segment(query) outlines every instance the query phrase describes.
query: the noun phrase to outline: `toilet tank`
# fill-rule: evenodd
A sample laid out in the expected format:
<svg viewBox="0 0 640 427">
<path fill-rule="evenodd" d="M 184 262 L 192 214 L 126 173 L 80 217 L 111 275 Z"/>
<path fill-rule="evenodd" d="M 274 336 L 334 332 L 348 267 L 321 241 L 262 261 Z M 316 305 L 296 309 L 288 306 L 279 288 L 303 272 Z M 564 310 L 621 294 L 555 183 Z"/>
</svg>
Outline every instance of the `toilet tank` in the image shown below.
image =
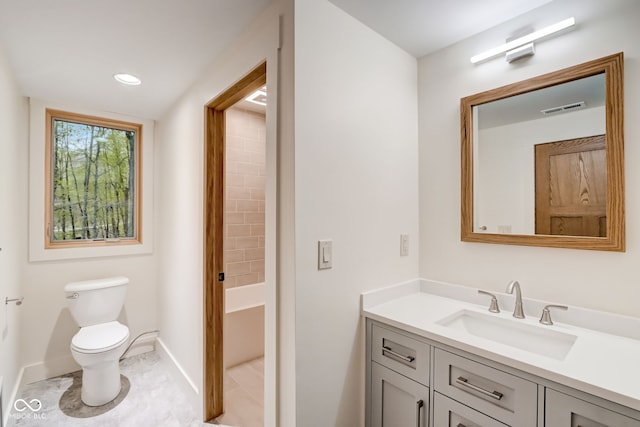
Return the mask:
<svg viewBox="0 0 640 427">
<path fill-rule="evenodd" d="M 73 317 L 80 327 L 90 326 L 117 320 L 124 303 L 126 292 L 126 286 L 129 282 L 128 277 L 112 277 L 110 278 L 100 279 L 68 283 L 64 289 L 67 300 L 68 306 Z"/>
</svg>

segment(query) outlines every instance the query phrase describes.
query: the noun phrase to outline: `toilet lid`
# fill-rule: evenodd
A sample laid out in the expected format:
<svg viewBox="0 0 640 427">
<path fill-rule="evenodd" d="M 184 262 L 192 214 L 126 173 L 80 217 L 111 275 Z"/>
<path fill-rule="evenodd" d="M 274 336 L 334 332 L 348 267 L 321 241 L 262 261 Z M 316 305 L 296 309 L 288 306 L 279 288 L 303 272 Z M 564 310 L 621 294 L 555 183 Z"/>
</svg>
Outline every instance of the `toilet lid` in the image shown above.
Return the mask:
<svg viewBox="0 0 640 427">
<path fill-rule="evenodd" d="M 91 353 L 104 352 L 112 349 L 120 345 L 128 339 L 129 335 L 129 331 L 128 327 L 116 321 L 85 327 L 82 327 L 78 333 L 72 338 L 71 347 L 77 351 L 84 353 Z"/>
</svg>

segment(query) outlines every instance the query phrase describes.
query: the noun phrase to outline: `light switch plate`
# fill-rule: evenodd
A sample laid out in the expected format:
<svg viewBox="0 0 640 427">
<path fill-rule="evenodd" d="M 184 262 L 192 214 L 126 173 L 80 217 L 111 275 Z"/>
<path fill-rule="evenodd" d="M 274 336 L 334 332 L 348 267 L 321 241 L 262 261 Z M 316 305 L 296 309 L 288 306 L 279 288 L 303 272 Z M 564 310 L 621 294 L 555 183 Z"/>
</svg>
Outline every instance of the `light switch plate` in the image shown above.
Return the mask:
<svg viewBox="0 0 640 427">
<path fill-rule="evenodd" d="M 318 240 L 318 268 L 319 270 L 332 268 L 332 240 Z"/>
</svg>

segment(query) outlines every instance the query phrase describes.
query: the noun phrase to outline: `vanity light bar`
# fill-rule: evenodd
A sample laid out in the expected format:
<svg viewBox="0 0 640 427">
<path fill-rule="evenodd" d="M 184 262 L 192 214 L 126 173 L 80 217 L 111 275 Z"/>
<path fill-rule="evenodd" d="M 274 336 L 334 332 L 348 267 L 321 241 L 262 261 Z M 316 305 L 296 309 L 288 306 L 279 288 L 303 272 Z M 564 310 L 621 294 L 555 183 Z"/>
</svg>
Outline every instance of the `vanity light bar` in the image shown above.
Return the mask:
<svg viewBox="0 0 640 427">
<path fill-rule="evenodd" d="M 511 41 L 502 45 L 476 55 L 470 58 L 471 63 L 477 63 L 501 54 L 509 51 L 562 30 L 575 25 L 575 20 L 574 16 L 547 27 Z"/>
<path fill-rule="evenodd" d="M 506 57 L 506 61 L 510 63 L 516 60 L 526 56 L 531 56 L 535 54 L 535 47 L 533 42 L 527 44 L 522 46 L 506 52 L 505 57 Z"/>
</svg>

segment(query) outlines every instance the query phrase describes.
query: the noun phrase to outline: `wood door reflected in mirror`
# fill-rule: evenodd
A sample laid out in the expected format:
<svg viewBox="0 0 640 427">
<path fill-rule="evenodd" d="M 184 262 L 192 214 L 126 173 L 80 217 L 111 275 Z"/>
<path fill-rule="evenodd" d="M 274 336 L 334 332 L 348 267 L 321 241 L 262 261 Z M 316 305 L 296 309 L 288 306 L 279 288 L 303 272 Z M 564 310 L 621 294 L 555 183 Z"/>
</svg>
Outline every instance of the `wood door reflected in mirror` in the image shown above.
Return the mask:
<svg viewBox="0 0 640 427">
<path fill-rule="evenodd" d="M 578 236 L 606 237 L 606 174 L 605 135 L 590 137 L 535 145 L 535 176 L 536 212 L 535 234 Z"/>
<path fill-rule="evenodd" d="M 462 204 L 461 235 L 462 241 L 620 251 L 624 251 L 623 71 L 623 53 L 613 55 L 461 99 L 462 173 Z"/>
</svg>

